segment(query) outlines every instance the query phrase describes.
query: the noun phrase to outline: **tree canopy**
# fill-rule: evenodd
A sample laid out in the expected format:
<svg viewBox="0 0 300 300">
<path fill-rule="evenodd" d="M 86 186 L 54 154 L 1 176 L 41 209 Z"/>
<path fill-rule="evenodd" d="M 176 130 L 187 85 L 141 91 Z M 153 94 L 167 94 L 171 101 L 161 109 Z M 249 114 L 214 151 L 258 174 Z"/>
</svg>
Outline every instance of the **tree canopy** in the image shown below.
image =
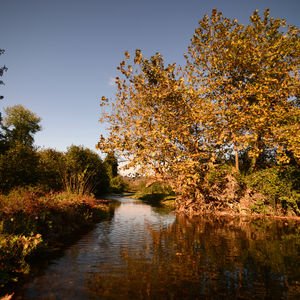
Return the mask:
<svg viewBox="0 0 300 300">
<path fill-rule="evenodd" d="M 268 8 L 261 17 L 257 10 L 252 14 L 248 25 L 241 24 L 236 20 L 228 19 L 220 12 L 213 10 L 211 16 L 204 16 L 199 22 L 185 56 L 187 65 L 181 67 L 174 64 L 165 65 L 162 55 L 157 53 L 148 59 L 143 56 L 141 50 L 136 50 L 133 60 L 128 52 L 118 68 L 121 74 L 116 80 L 117 90 L 115 99 L 102 98 L 101 106 L 109 106 L 109 110 L 103 112 L 101 121 L 110 123 L 108 138 L 101 137 L 97 147 L 107 153 L 113 149 L 127 158 L 131 165 L 142 167 L 170 181 L 179 193 L 186 192 L 190 195 L 202 194 L 202 184 L 209 169 L 234 157 L 236 172 L 240 170 L 240 157 L 247 157 L 250 162 L 250 170 L 262 167 L 262 160 L 268 161 L 268 155 L 278 163 L 286 163 L 292 159 L 299 164 L 300 158 L 300 117 L 299 94 L 300 89 L 299 74 L 300 48 L 299 29 L 292 25 L 287 26 L 285 20 L 271 18 Z"/>
<path fill-rule="evenodd" d="M 7 137 L 10 142 L 19 143 L 29 146 L 33 146 L 34 139 L 33 135 L 41 130 L 40 122 L 41 118 L 34 113 L 27 109 L 21 105 L 16 105 L 11 107 L 7 107 L 5 110 L 6 115 L 3 120 L 4 128 L 5 128 Z"/>
<path fill-rule="evenodd" d="M 1 176 L 0 192 L 6 192 L 17 186 L 23 186 L 36 183 L 38 178 L 38 165 L 39 159 L 34 146 L 34 134 L 42 128 L 39 124 L 41 119 L 35 114 L 21 105 L 15 105 L 17 106 L 8 107 L 4 110 L 5 114 L 2 127 L 3 131 L 2 137 L 0 141 L 0 178 Z"/>
<path fill-rule="evenodd" d="M 253 168 L 258 158 L 266 148 L 275 148 L 284 155 L 284 150 L 291 150 L 296 157 L 300 159 L 299 145 L 296 140 L 300 141 L 299 104 L 299 70 L 300 52 L 299 29 L 294 26 L 286 26 L 285 20 L 271 18 L 268 9 L 261 18 L 256 10 L 250 18 L 250 24 L 246 26 L 238 23 L 237 20 L 226 19 L 220 12 L 213 10 L 211 17 L 205 16 L 199 23 L 189 47 L 187 58 L 187 74 L 193 88 L 199 86 L 203 89 L 201 93 L 203 99 L 211 106 L 215 117 L 213 129 L 214 135 L 217 131 L 219 139 L 218 143 L 231 145 L 236 152 L 248 149 L 248 153 L 253 158 Z M 286 134 L 286 127 L 293 128 L 294 135 Z"/>
</svg>

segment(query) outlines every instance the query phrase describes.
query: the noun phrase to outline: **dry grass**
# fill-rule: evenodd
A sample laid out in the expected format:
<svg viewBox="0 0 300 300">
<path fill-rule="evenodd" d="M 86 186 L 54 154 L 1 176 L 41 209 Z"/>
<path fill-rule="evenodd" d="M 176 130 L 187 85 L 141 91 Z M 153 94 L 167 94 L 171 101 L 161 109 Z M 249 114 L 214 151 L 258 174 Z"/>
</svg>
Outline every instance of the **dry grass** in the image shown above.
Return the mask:
<svg viewBox="0 0 300 300">
<path fill-rule="evenodd" d="M 13 214 L 18 212 L 22 212 L 30 214 L 34 214 L 44 210 L 59 209 L 65 209 L 69 207 L 78 205 L 85 204 L 91 207 L 96 207 L 97 203 L 94 197 L 89 195 L 80 195 L 68 192 L 54 193 L 49 193 L 47 194 L 42 191 L 38 189 L 16 189 L 11 192 L 7 195 L 0 195 L 0 212 L 8 215 Z"/>
</svg>

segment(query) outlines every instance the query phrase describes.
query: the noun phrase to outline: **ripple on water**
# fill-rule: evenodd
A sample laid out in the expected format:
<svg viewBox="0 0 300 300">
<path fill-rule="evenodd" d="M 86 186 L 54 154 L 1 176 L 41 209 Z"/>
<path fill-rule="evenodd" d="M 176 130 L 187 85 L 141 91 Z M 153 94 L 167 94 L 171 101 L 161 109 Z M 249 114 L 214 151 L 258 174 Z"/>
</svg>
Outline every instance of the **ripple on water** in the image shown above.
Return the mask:
<svg viewBox="0 0 300 300">
<path fill-rule="evenodd" d="M 195 299 L 208 298 L 214 299 L 235 298 L 248 299 L 259 298 L 282 299 L 300 299 L 300 259 L 299 226 L 291 224 L 288 228 L 273 220 L 268 226 L 262 221 L 244 221 L 238 220 L 228 223 L 217 220 L 199 219 L 192 220 L 172 214 L 160 213 L 160 211 L 138 201 L 126 198 L 120 198 L 121 204 L 116 210 L 112 219 L 98 224 L 94 229 L 65 251 L 63 256 L 55 260 L 38 276 L 24 286 L 16 295 L 16 299 Z"/>
</svg>

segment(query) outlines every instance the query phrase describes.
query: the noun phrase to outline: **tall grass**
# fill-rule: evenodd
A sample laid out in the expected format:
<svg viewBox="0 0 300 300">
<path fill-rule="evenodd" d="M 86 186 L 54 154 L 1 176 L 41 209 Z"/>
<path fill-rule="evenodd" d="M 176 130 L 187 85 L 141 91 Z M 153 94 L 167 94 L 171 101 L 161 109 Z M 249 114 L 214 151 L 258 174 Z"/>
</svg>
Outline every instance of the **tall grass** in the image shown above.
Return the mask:
<svg viewBox="0 0 300 300">
<path fill-rule="evenodd" d="M 63 185 L 66 192 L 81 195 L 88 195 L 94 192 L 96 185 L 94 178 L 95 172 L 90 171 L 87 167 L 86 169 L 80 172 L 76 173 L 64 172 L 62 176 Z"/>
</svg>

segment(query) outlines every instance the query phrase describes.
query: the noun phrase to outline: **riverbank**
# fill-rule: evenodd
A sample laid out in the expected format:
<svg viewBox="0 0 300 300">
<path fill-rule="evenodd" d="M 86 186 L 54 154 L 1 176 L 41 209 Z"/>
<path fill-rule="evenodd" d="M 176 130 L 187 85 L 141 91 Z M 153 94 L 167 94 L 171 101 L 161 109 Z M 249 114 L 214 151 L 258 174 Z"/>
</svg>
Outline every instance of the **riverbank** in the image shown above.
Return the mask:
<svg viewBox="0 0 300 300">
<path fill-rule="evenodd" d="M 243 195 L 243 196 L 236 200 L 235 203 L 227 201 L 218 207 L 204 203 L 198 202 L 192 199 L 183 201 L 179 198 L 172 195 L 158 193 L 144 194 L 138 193 L 132 196 L 150 205 L 156 207 L 165 207 L 173 210 L 178 214 L 183 214 L 191 218 L 201 216 L 209 217 L 211 216 L 219 218 L 241 218 L 245 217 L 249 219 L 265 219 L 291 220 L 300 221 L 300 216 L 285 210 L 285 211 L 279 206 L 275 207 L 267 203 L 262 194 L 258 193 L 251 193 L 247 190 Z M 229 200 L 233 197 L 224 193 L 222 197 L 228 197 Z"/>
<path fill-rule="evenodd" d="M 65 245 L 67 241 L 82 233 L 90 228 L 102 219 L 109 215 L 109 211 L 108 200 L 98 200 L 91 196 L 66 193 L 52 193 L 46 194 L 40 190 L 20 189 L 12 192 L 8 195 L 0 195 L 0 289 L 1 287 L 0 296 L 11 290 L 11 287 L 21 278 L 30 273 L 30 267 L 32 262 L 39 257 L 51 256 Z"/>
<path fill-rule="evenodd" d="M 145 178 L 138 187 L 136 194 L 138 198 L 149 203 L 158 204 L 169 196 L 176 198 L 175 204 L 176 212 L 185 214 L 190 217 L 209 214 L 220 215 L 229 215 L 271 217 L 296 218 L 300 217 L 300 168 L 293 166 L 276 166 L 256 171 L 248 174 L 238 173 L 229 165 L 222 165 L 206 172 L 199 182 L 190 182 L 190 185 L 185 185 L 184 182 L 176 184 L 176 181 L 172 183 L 173 190 L 169 188 L 166 182 L 155 181 L 155 178 Z"/>
</svg>

